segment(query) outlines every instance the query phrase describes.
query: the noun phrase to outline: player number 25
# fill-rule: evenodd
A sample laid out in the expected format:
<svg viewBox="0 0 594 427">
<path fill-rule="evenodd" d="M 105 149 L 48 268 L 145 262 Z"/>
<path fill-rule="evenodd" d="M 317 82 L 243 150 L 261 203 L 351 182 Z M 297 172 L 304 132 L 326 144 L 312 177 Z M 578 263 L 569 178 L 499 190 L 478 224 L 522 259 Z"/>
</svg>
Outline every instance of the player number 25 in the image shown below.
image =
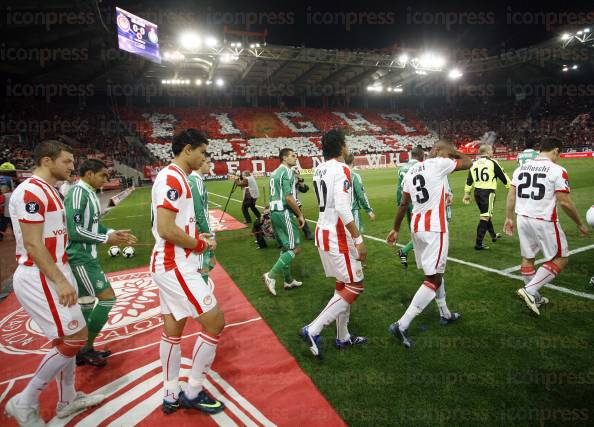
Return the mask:
<svg viewBox="0 0 594 427">
<path fill-rule="evenodd" d="M 541 182 L 537 182 L 541 179 L 546 178 L 546 174 L 541 173 L 537 173 L 533 175 L 527 172 L 523 172 L 518 175 L 518 181 L 524 181 L 519 184 L 517 189 L 518 191 L 518 197 L 527 199 L 530 198 L 534 200 L 539 200 L 543 199 L 546 190 L 545 185 Z M 523 192 L 530 187 L 536 190 L 539 192 L 532 191 L 529 195 L 527 192 Z"/>
</svg>

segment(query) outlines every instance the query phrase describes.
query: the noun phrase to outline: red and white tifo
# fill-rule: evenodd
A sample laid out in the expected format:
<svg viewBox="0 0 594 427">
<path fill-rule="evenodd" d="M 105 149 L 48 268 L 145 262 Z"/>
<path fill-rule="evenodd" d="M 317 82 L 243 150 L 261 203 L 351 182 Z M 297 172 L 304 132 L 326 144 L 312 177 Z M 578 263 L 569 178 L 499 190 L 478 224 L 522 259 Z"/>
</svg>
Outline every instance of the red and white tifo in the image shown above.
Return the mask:
<svg viewBox="0 0 594 427">
<path fill-rule="evenodd" d="M 225 412 L 212 416 L 183 408 L 170 415 L 161 413 L 162 393 L 162 374 L 159 349 L 162 322 L 159 309 L 158 292 L 147 267 L 110 274 L 110 280 L 118 298 L 106 326 L 95 342 L 97 350 L 108 346 L 114 352 L 105 368 L 78 367 L 76 374 L 77 389 L 89 393 L 98 392 L 107 396 L 102 405 L 69 418 L 59 419 L 55 417 L 57 390 L 55 380 L 41 393 L 41 417 L 52 426 L 131 426 L 135 425 L 214 426 L 345 426 L 343 421 L 285 348 L 221 266 L 217 265 L 211 275 L 211 285 L 216 284 L 215 295 L 225 313 L 227 325 L 222 335 L 215 362 L 205 381 L 205 390 L 226 403 Z M 23 310 L 13 294 L 0 305 L 0 407 L 4 407 L 9 398 L 23 389 L 50 344 L 38 327 Z M 196 322 L 188 322 L 182 341 L 182 364 L 180 383 L 186 381 L 190 368 L 190 355 L 200 327 Z M 0 412 L 0 426 L 15 426 L 15 422 Z"/>
</svg>

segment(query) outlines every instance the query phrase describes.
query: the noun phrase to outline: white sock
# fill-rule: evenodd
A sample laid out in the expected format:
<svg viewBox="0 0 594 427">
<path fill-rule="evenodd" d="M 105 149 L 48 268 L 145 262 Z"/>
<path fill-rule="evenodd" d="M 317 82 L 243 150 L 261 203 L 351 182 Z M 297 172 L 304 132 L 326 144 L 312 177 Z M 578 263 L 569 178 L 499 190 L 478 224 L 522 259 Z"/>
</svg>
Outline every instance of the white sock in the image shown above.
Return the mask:
<svg viewBox="0 0 594 427">
<path fill-rule="evenodd" d="M 316 318 L 316 319 L 309 324 L 309 332 L 311 336 L 319 335 L 324 327 L 328 325 L 332 322 L 343 312 L 348 309 L 349 305 L 342 297 L 337 294 L 335 294 L 330 300 L 327 305 Z"/>
<path fill-rule="evenodd" d="M 17 406 L 24 407 L 36 407 L 39 403 L 39 396 L 41 392 L 53 378 L 55 378 L 60 371 L 74 359 L 73 357 L 67 357 L 58 352 L 57 348 L 54 347 L 46 354 L 35 373 L 23 391 L 21 392 Z"/>
<path fill-rule="evenodd" d="M 521 268 L 521 272 L 523 280 L 526 286 L 527 285 L 528 285 L 532 279 L 533 279 L 536 272 L 536 271 L 533 266 L 522 266 Z"/>
<path fill-rule="evenodd" d="M 337 339 L 341 341 L 345 341 L 349 340 L 351 336 L 348 330 L 348 324 L 350 317 L 350 313 L 351 307 L 349 304 L 348 307 L 344 312 L 340 313 L 336 319 L 337 335 Z"/>
<path fill-rule="evenodd" d="M 526 291 L 533 296 L 537 296 L 540 288 L 546 284 L 552 281 L 560 271 L 558 266 L 551 262 L 547 262 L 540 267 L 536 272 L 534 276 L 531 281 L 527 284 L 525 286 Z"/>
<path fill-rule="evenodd" d="M 170 402 L 174 402 L 178 399 L 179 393 L 181 390 L 179 384 L 179 375 L 181 359 L 181 349 L 180 347 L 181 337 L 169 337 L 163 333 L 161 337 L 160 346 L 160 357 L 162 365 L 164 388 L 164 400 Z"/>
<path fill-rule="evenodd" d="M 76 393 L 74 385 L 75 379 L 75 359 L 73 356 L 66 365 L 58 374 L 56 378 L 58 389 L 59 397 L 58 404 L 67 404 L 74 400 Z"/>
<path fill-rule="evenodd" d="M 435 286 L 429 282 L 425 281 L 418 289 L 405 313 L 398 321 L 399 329 L 403 331 L 407 329 L 414 318 L 423 311 L 426 307 L 435 297 L 436 293 L 433 287 Z"/>
<path fill-rule="evenodd" d="M 190 399 L 194 399 L 202 389 L 204 380 L 215 358 L 219 336 L 213 336 L 205 332 L 201 332 L 198 336 L 193 351 L 193 355 L 191 372 L 188 379 L 188 386 L 186 390 L 186 396 Z"/>
<path fill-rule="evenodd" d="M 441 286 L 436 290 L 435 300 L 438 306 L 440 312 L 440 316 L 447 319 L 451 319 L 451 313 L 447 305 L 446 301 L 445 284 L 445 280 L 442 278 Z"/>
</svg>

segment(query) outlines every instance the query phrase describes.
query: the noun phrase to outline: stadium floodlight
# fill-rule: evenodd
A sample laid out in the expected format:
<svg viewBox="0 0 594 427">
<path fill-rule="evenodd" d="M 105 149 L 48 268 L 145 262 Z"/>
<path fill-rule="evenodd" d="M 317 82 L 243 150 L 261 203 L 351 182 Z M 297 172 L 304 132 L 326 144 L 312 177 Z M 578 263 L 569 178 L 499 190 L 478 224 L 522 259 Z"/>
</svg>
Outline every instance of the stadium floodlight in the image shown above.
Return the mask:
<svg viewBox="0 0 594 427">
<path fill-rule="evenodd" d="M 404 53 L 400 55 L 399 54 L 398 61 L 399 63 L 403 65 L 404 65 L 408 62 L 409 58 L 408 54 Z"/>
<path fill-rule="evenodd" d="M 216 47 L 218 44 L 218 40 L 215 38 L 211 36 L 207 36 L 205 39 L 205 45 L 208 47 Z"/>
<path fill-rule="evenodd" d="M 198 48 L 201 44 L 201 40 L 199 36 L 195 33 L 191 32 L 183 33 L 180 37 L 180 43 L 182 47 L 189 50 Z"/>
<path fill-rule="evenodd" d="M 401 87 L 395 87 L 393 90 L 393 92 L 397 93 L 401 93 L 403 92 L 403 88 Z"/>
<path fill-rule="evenodd" d="M 590 28 L 586 28 L 582 31 L 585 33 L 589 33 L 590 32 Z"/>
<path fill-rule="evenodd" d="M 577 70 L 578 69 L 578 65 L 576 64 L 575 63 L 572 67 L 573 70 Z"/>
<path fill-rule="evenodd" d="M 221 87 L 224 85 L 224 80 L 220 78 L 217 78 L 215 82 L 216 86 Z"/>
<path fill-rule="evenodd" d="M 239 56 L 231 53 L 226 52 L 228 53 L 223 53 L 220 58 L 222 63 L 230 63 L 234 61 L 238 60 Z"/>
<path fill-rule="evenodd" d="M 561 40 L 564 41 L 566 41 L 572 38 L 572 35 L 568 33 L 563 33 L 561 36 Z"/>
<path fill-rule="evenodd" d="M 448 74 L 448 78 L 452 80 L 456 80 L 463 76 L 463 74 L 459 69 L 455 68 L 451 70 L 450 70 Z"/>
<path fill-rule="evenodd" d="M 206 85 L 211 85 L 212 83 L 212 81 L 211 80 L 207 80 L 206 83 Z"/>
<path fill-rule="evenodd" d="M 423 70 L 416 70 L 415 73 L 419 75 L 427 75 L 427 72 Z"/>
</svg>

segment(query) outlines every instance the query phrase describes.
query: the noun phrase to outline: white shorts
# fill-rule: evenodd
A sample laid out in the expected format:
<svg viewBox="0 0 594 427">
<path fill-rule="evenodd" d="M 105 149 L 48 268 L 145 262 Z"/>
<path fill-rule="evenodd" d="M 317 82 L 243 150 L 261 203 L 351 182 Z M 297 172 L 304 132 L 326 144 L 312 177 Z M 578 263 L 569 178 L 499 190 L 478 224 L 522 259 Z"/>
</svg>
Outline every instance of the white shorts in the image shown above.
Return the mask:
<svg viewBox="0 0 594 427">
<path fill-rule="evenodd" d="M 153 274 L 153 278 L 159 289 L 161 314 L 172 314 L 177 321 L 187 317 L 195 318 L 209 311 L 217 305 L 217 301 L 211 288 L 204 281 L 200 273 L 196 271 L 188 271 L 180 272 L 177 268 L 164 273 Z"/>
<path fill-rule="evenodd" d="M 420 231 L 412 234 L 412 239 L 415 255 L 417 267 L 423 271 L 425 275 L 430 276 L 440 273 L 444 273 L 445 271 L 449 245 L 449 233 Z"/>
<path fill-rule="evenodd" d="M 363 280 L 364 276 L 361 262 L 357 260 L 358 254 L 354 245 L 348 243 L 349 253 L 335 253 L 327 252 L 318 247 L 318 249 L 326 277 L 332 277 L 341 282 L 346 283 L 355 283 Z"/>
<path fill-rule="evenodd" d="M 79 304 L 67 307 L 59 303 L 59 298 L 54 284 L 42 274 L 38 268 L 19 265 L 13 276 L 13 286 L 16 297 L 25 310 L 42 331 L 49 340 L 71 335 L 86 327 L 86 323 Z M 70 268 L 68 265 L 59 267 L 78 294 L 78 286 Z"/>
<path fill-rule="evenodd" d="M 569 256 L 569 249 L 565 234 L 561 228 L 558 222 L 545 221 L 518 215 L 517 220 L 518 235 L 520 240 L 521 256 L 525 258 L 532 259 L 542 250 L 543 254 L 546 259 L 551 260 L 556 257 L 565 257 Z"/>
</svg>

